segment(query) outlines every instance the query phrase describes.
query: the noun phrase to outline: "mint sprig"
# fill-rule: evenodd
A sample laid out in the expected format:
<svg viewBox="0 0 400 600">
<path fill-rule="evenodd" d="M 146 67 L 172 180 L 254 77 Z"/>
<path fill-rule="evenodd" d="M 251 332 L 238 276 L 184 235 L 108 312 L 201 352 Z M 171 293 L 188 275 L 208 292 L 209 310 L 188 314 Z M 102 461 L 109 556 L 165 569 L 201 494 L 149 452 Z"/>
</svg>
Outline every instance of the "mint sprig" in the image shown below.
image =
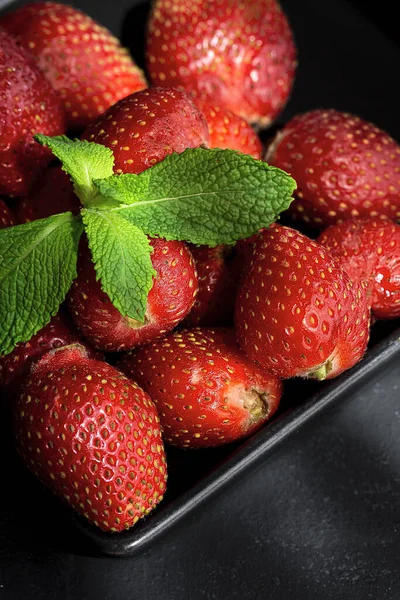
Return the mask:
<svg viewBox="0 0 400 600">
<path fill-rule="evenodd" d="M 0 345 L 1 353 L 8 354 L 20 342 L 28 340 L 56 314 L 68 291 L 76 275 L 76 267 L 79 239 L 83 229 L 82 224 L 74 219 L 72 214 L 70 212 L 0 230 Z"/>
<path fill-rule="evenodd" d="M 241 153 L 228 150 L 191 149 L 179 154 L 172 154 L 153 167 L 140 174 L 113 175 L 114 159 L 111 151 L 103 146 L 86 141 L 70 140 L 64 136 L 51 138 L 38 134 L 35 140 L 51 149 L 72 181 L 75 192 L 83 205 L 79 215 L 65 213 L 30 223 L 0 230 L 0 355 L 10 353 L 17 343 L 28 340 L 56 314 L 75 277 L 79 238 L 85 230 L 98 278 L 114 306 L 126 317 L 140 322 L 144 322 L 148 296 L 155 274 L 151 260 L 151 247 L 147 235 L 207 245 L 231 244 L 268 226 L 289 206 L 296 184 L 287 173 Z"/>
</svg>

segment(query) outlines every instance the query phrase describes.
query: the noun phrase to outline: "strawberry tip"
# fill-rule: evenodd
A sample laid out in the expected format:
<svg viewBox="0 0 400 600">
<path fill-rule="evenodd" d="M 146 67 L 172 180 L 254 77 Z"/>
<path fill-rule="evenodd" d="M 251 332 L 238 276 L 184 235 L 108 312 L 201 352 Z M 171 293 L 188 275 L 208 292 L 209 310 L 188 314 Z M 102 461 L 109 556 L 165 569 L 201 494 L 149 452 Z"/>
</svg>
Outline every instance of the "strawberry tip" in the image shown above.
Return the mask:
<svg viewBox="0 0 400 600">
<path fill-rule="evenodd" d="M 331 360 L 328 360 L 316 369 L 312 371 L 307 374 L 307 378 L 314 379 L 320 381 L 321 381 L 325 380 L 330 372 L 332 371 L 333 365 Z"/>
<path fill-rule="evenodd" d="M 269 398 L 268 394 L 264 392 L 260 392 L 253 388 L 249 390 L 245 390 L 243 398 L 243 408 L 248 411 L 250 415 L 252 420 L 258 421 L 261 417 L 267 417 L 269 413 L 270 409 L 269 404 Z"/>
<path fill-rule="evenodd" d="M 144 315 L 143 321 L 138 320 L 131 317 L 125 316 L 124 319 L 128 326 L 133 329 L 139 329 L 143 327 L 149 323 L 149 319 L 145 316 Z"/>
</svg>

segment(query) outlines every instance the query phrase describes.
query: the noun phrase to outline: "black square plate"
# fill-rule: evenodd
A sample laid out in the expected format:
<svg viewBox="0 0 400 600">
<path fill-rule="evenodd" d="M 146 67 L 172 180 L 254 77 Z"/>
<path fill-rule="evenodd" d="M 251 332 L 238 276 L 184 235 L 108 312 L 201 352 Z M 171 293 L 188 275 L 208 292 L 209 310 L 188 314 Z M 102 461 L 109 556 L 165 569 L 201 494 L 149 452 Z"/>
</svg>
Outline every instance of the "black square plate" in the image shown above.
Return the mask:
<svg viewBox="0 0 400 600">
<path fill-rule="evenodd" d="M 389 370 L 400 379 L 398 364 L 400 360 L 399 321 L 374 325 L 369 353 L 360 364 L 334 381 L 321 384 L 315 382 L 287 381 L 281 408 L 275 419 L 247 441 L 214 450 L 194 451 L 168 450 L 170 476 L 167 494 L 155 511 L 129 531 L 117 534 L 105 534 L 79 517 L 43 488 L 22 466 L 10 448 L 12 444 L 6 424 L 1 425 L 0 451 L 11 458 L 2 468 L 9 476 L 9 492 L 0 496 L 0 521 L 2 526 L 23 541 L 26 525 L 38 536 L 49 535 L 56 539 L 58 547 L 80 553 L 128 556 L 143 550 L 202 503 L 223 490 L 247 471 L 263 461 L 295 432 L 301 435 L 301 426 L 312 420 L 316 427 L 322 411 L 327 407 L 359 394 L 369 396 L 373 382 L 379 382 L 381 393 L 385 394 L 385 379 Z M 344 0 L 281 0 L 292 25 L 299 50 L 299 66 L 293 95 L 274 127 L 279 126 L 296 113 L 315 108 L 335 108 L 355 113 L 385 129 L 395 138 L 400 139 L 399 107 L 393 65 L 400 64 L 400 49 Z M 99 2 L 92 0 L 71 2 L 113 30 L 132 51 L 139 64 L 143 65 L 144 26 L 149 4 L 131 1 L 127 13 L 125 1 Z M 30 515 L 34 514 L 36 518 L 28 522 L 20 516 L 25 514 L 28 498 Z M 15 1 L 11 7 L 23 4 Z M 265 133 L 267 139 L 272 130 Z"/>
</svg>

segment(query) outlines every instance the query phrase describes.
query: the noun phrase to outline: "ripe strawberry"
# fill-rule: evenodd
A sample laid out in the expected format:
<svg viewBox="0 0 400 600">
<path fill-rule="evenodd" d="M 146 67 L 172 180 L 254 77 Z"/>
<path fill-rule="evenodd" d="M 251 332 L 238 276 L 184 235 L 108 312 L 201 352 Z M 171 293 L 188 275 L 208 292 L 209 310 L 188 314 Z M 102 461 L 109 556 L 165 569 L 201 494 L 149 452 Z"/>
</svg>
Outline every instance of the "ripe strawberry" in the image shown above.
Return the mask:
<svg viewBox="0 0 400 600">
<path fill-rule="evenodd" d="M 114 156 L 116 173 L 139 173 L 164 159 L 168 155 L 174 152 L 180 153 L 188 148 L 208 146 L 209 136 L 207 123 L 203 115 L 186 93 L 170 88 L 150 88 L 131 95 L 115 104 L 88 127 L 83 134 L 83 139 L 101 144 L 112 149 Z"/>
<path fill-rule="evenodd" d="M 342 266 L 352 281 L 366 282 L 367 286 L 369 299 L 374 317 L 378 319 L 390 319 L 400 317 L 400 225 L 388 220 L 366 217 L 361 219 L 349 220 L 339 224 L 332 225 L 320 234 L 318 240 Z"/>
<path fill-rule="evenodd" d="M 158 409 L 165 441 L 172 445 L 193 448 L 219 446 L 247 436 L 259 429 L 278 409 L 282 388 L 279 380 L 249 361 L 238 349 L 233 329 L 219 329 L 195 328 L 172 333 L 165 338 L 125 356 L 118 365 L 127 375 L 133 377 L 150 394 Z"/>
<path fill-rule="evenodd" d="M 52 490 L 83 516 L 105 531 L 120 531 L 132 526 L 161 500 L 166 486 L 166 467 L 158 415 L 151 400 L 143 390 L 107 363 L 89 358 L 81 345 L 71 345 L 45 354 L 32 368 L 29 378 L 15 407 L 15 432 L 18 450 L 28 467 Z"/>
<path fill-rule="evenodd" d="M 34 56 L 39 67 L 62 99 L 68 118 L 68 127 L 75 130 L 81 130 L 92 120 L 120 99 L 147 86 L 143 73 L 134 63 L 128 53 L 111 33 L 88 16 L 75 8 L 54 2 L 39 2 L 25 5 L 3 17 L 0 21 L 1 25 L 16 38 L 19 43 Z"/>
<path fill-rule="evenodd" d="M 182 242 L 153 239 L 153 266 L 158 274 L 148 297 L 148 307 L 144 325 L 123 316 L 114 308 L 96 280 L 94 269 L 87 252 L 81 253 L 78 269 L 78 277 L 70 291 L 68 303 L 74 319 L 85 338 L 97 347 L 108 351 L 128 349 L 151 341 L 173 329 L 188 313 L 193 305 L 198 288 L 197 277 L 190 250 Z M 160 161 L 173 152 L 182 152 L 187 148 L 208 144 L 209 137 L 207 124 L 203 115 L 186 93 L 166 88 L 151 88 L 133 94 L 115 104 L 86 129 L 82 138 L 110 147 L 113 151 L 115 163 L 114 169 L 116 173 L 139 173 Z"/>
<path fill-rule="evenodd" d="M 0 229 L 12 226 L 16 224 L 16 221 L 13 214 L 5 202 L 0 198 Z"/>
<path fill-rule="evenodd" d="M 153 286 L 149 293 L 144 324 L 123 315 L 113 306 L 108 296 L 102 291 L 100 282 L 96 280 L 96 274 L 86 242 L 81 244 L 78 262 L 78 276 L 68 294 L 67 303 L 74 322 L 86 340 L 95 347 L 107 351 L 120 351 L 130 349 L 138 345 L 152 341 L 173 329 L 188 313 L 193 305 L 198 288 L 197 276 L 191 253 L 183 242 L 158 239 L 149 239 L 153 248 L 152 263 L 157 274 L 153 282 Z"/>
<path fill-rule="evenodd" d="M 331 110 L 314 110 L 295 117 L 288 122 L 269 147 L 265 159 L 269 163 L 289 172 L 297 183 L 296 199 L 290 206 L 291 215 L 296 219 L 300 219 L 312 226 L 321 229 L 330 224 L 355 217 L 364 216 L 398 219 L 400 215 L 400 146 L 382 130 L 356 116 L 330 109 Z"/>
<path fill-rule="evenodd" d="M 49 323 L 45 326 L 27 342 L 18 344 L 10 354 L 0 357 L 0 390 L 7 390 L 11 393 L 15 393 L 20 387 L 24 377 L 29 369 L 32 363 L 38 360 L 42 355 L 50 350 L 75 343 L 81 343 L 81 339 L 65 313 L 61 311 L 53 317 Z M 102 358 L 101 353 L 91 348 L 87 348 L 88 354 L 94 358 Z"/>
<path fill-rule="evenodd" d="M 196 325 L 211 326 L 232 325 L 236 292 L 242 267 L 241 257 L 232 248 L 225 246 L 219 246 L 212 248 L 205 246 L 197 246 L 189 244 L 198 276 L 198 283 L 199 289 L 193 307 L 181 324 L 185 327 L 191 327 Z"/>
<path fill-rule="evenodd" d="M 210 135 L 209 148 L 219 148 L 236 150 L 250 155 L 257 159 L 262 159 L 262 146 L 261 142 L 253 128 L 242 118 L 228 110 L 217 106 L 210 102 L 206 102 L 196 101 L 197 105 L 199 106 L 207 121 Z"/>
<path fill-rule="evenodd" d="M 296 63 L 296 51 L 291 28 L 277 0 L 247 0 L 243 2 L 223 0 L 201 0 L 194 3 L 187 0 L 155 0 L 149 22 L 147 41 L 147 65 L 152 83 L 158 85 L 173 85 L 187 90 L 194 95 L 207 96 L 212 102 L 241 116 L 248 122 L 266 126 L 271 123 L 287 102 L 294 79 Z"/>
<path fill-rule="evenodd" d="M 43 218 L 64 212 L 69 211 L 74 213 L 79 211 L 80 203 L 74 192 L 69 176 L 62 170 L 60 166 L 54 166 L 46 170 L 33 186 L 31 192 L 27 198 L 17 198 L 13 204 L 13 209 L 16 216 L 21 223 Z"/>
<path fill-rule="evenodd" d="M 37 67 L 36 63 L 23 48 L 19 48 L 13 38 L 0 27 L 0 97 L 1 101 L 0 116 L 0 194 L 10 196 L 27 195 L 39 172 L 47 165 L 51 158 L 50 151 L 35 142 L 32 134 L 37 133 L 56 135 L 64 133 L 64 115 L 58 97 Z"/>
<path fill-rule="evenodd" d="M 357 285 L 353 285 L 347 275 L 321 245 L 292 229 L 275 224 L 258 235 L 253 247 L 253 257 L 244 275 L 238 292 L 235 314 L 235 324 L 239 345 L 251 359 L 282 378 L 300 376 L 320 379 L 331 378 L 355 364 L 364 355 L 369 335 L 369 315 L 365 291 Z"/>
</svg>

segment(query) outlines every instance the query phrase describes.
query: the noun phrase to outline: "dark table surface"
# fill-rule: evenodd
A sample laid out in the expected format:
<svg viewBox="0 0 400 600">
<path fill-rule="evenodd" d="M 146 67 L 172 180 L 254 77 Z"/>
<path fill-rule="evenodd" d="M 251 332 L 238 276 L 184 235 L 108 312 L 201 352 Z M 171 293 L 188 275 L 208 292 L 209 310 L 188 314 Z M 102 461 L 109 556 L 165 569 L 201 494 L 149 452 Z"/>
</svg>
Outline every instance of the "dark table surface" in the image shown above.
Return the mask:
<svg viewBox="0 0 400 600">
<path fill-rule="evenodd" d="M 38 507 L 34 486 L 16 490 L 15 476 L 3 455 L 0 515 L 0 599 L 119 600 L 251 599 L 286 600 L 399 600 L 400 589 L 400 368 L 392 364 L 378 379 L 305 426 L 263 464 L 197 510 L 142 554 L 133 558 L 118 559 L 88 556 L 76 535 L 57 520 L 57 511 L 48 511 L 46 496 Z M 394 32 L 392 12 L 383 17 L 386 2 L 379 3 L 379 17 L 372 23 L 370 14 L 364 16 L 362 3 L 354 1 L 352 6 L 344 0 L 285 1 L 281 3 L 289 10 L 300 51 L 300 65 L 294 94 L 281 118 L 282 122 L 296 112 L 319 106 L 352 111 L 375 122 L 400 140 L 400 124 L 397 88 L 400 52 Z M 101 3 L 95 0 L 72 1 L 128 40 L 135 25 L 135 11 L 128 13 L 133 3 L 128 0 Z"/>
</svg>

